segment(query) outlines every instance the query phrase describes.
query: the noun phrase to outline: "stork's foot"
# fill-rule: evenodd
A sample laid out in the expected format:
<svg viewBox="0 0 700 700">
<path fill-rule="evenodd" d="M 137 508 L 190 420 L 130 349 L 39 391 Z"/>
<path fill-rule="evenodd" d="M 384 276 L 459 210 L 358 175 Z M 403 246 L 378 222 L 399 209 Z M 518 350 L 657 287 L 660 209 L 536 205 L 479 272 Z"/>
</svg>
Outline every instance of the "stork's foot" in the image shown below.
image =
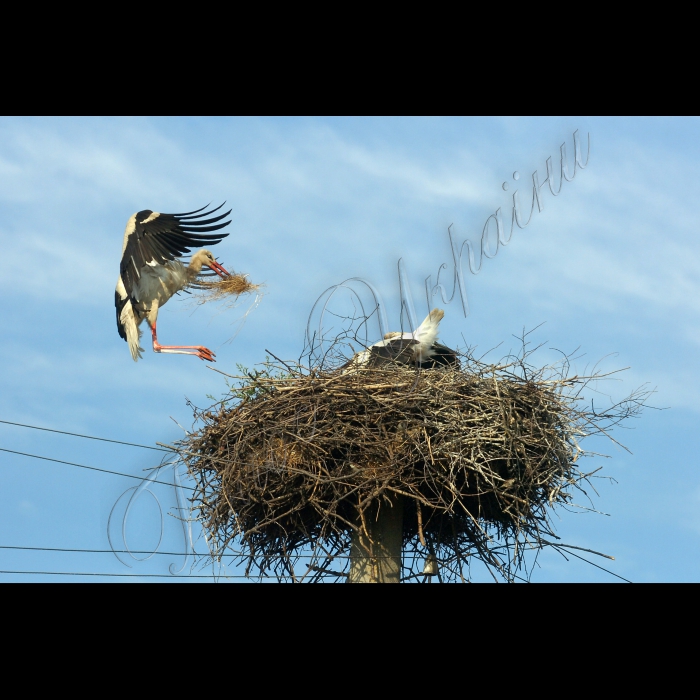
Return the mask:
<svg viewBox="0 0 700 700">
<path fill-rule="evenodd" d="M 202 359 L 212 362 L 216 362 L 215 357 L 215 353 L 203 346 L 199 346 L 196 355 Z"/>
<path fill-rule="evenodd" d="M 207 348 L 202 346 L 164 346 L 155 341 L 153 343 L 153 350 L 158 353 L 175 354 L 180 354 L 193 355 L 210 362 L 215 362 L 215 353 Z"/>
</svg>

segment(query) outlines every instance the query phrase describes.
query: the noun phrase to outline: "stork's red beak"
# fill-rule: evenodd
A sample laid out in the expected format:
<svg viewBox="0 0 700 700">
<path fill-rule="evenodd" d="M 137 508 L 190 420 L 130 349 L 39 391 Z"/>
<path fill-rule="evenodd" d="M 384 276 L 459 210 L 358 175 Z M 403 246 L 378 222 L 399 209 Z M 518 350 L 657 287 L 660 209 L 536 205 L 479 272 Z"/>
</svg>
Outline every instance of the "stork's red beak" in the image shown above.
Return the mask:
<svg viewBox="0 0 700 700">
<path fill-rule="evenodd" d="M 230 276 L 226 269 L 216 261 L 212 261 L 208 266 L 215 271 L 219 276 L 223 278 L 225 276 Z"/>
</svg>

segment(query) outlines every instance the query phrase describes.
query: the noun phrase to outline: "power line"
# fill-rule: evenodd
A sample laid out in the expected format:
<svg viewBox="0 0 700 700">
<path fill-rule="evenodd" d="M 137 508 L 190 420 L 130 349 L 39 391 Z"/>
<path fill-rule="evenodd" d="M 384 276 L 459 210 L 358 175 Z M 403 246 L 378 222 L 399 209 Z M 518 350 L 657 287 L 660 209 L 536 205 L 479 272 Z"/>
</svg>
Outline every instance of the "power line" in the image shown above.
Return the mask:
<svg viewBox="0 0 700 700">
<path fill-rule="evenodd" d="M 0 420 L 0 423 L 39 430 L 89 439 L 108 442 L 118 444 L 165 452 L 171 451 L 162 448 L 149 446 L 133 443 L 99 437 L 91 436 L 64 431 L 46 428 L 32 425 Z"/>
<path fill-rule="evenodd" d="M 202 575 L 194 574 L 190 575 L 154 574 L 131 574 L 84 572 L 65 572 L 43 571 L 22 571 L 0 570 L 0 574 L 44 575 L 77 576 L 93 576 L 116 577 L 156 578 L 202 578 L 219 579 L 223 578 L 252 580 L 252 578 L 241 575 L 230 575 L 226 574 L 216 575 Z M 276 580 L 276 577 L 263 577 Z"/>
<path fill-rule="evenodd" d="M 119 554 L 138 554 L 180 556 L 210 557 L 212 555 L 195 552 L 166 552 L 142 550 L 121 550 L 89 549 L 34 547 L 0 545 L 0 549 L 31 551 L 47 551 L 69 553 L 96 553 Z M 117 576 L 140 576 L 140 574 L 70 574 L 66 572 L 18 572 L 0 571 L 0 573 L 16 573 L 21 574 L 42 573 L 60 575 L 94 575 Z M 628 583 L 633 582 L 572 552 L 566 552 Z M 243 553 L 223 553 L 217 556 L 243 556 Z M 350 559 L 349 555 L 335 555 L 332 559 Z M 225 578 L 250 578 L 252 577 L 226 575 Z M 169 575 L 143 574 L 143 576 L 157 576 L 176 577 Z M 515 574 L 515 577 L 525 582 L 529 581 Z M 300 558 L 315 556 L 311 554 L 307 555 L 300 555 Z M 188 579 L 193 576 L 180 576 Z"/>
<path fill-rule="evenodd" d="M 4 545 L 0 545 L 0 549 L 35 551 L 61 552 L 74 553 L 86 553 L 139 554 L 148 554 L 152 555 L 156 554 L 174 556 L 210 556 L 212 555 L 195 552 L 174 552 L 139 550 L 124 550 L 102 549 L 87 549 L 65 548 L 33 547 Z M 240 556 L 239 554 L 231 553 L 225 553 L 220 556 Z"/>
<path fill-rule="evenodd" d="M 4 545 L 0 545 L 0 549 L 19 550 L 26 551 L 41 551 L 74 553 L 143 554 L 156 555 L 154 554 L 173 556 L 188 556 L 211 557 L 211 554 L 192 551 L 193 552 L 166 552 L 147 550 L 129 550 L 95 549 L 61 548 L 36 547 Z M 225 556 L 237 557 L 242 556 L 248 556 L 248 552 L 235 552 L 225 553 L 214 555 L 214 558 Z M 297 558 L 310 558 L 323 559 L 324 555 L 304 554 L 299 554 Z M 333 559 L 351 559 L 350 555 L 333 555 Z M 412 557 L 419 559 L 422 557 Z M 384 557 L 378 556 L 378 559 Z"/>
<path fill-rule="evenodd" d="M 89 466 L 37 455 L 11 450 L 4 448 L 0 448 L 0 451 L 52 462 L 68 465 L 104 473 L 106 473 L 144 481 L 146 477 L 137 476 L 125 473 Z M 149 482 L 182 488 L 195 491 L 195 488 L 178 484 L 153 479 Z"/>
</svg>

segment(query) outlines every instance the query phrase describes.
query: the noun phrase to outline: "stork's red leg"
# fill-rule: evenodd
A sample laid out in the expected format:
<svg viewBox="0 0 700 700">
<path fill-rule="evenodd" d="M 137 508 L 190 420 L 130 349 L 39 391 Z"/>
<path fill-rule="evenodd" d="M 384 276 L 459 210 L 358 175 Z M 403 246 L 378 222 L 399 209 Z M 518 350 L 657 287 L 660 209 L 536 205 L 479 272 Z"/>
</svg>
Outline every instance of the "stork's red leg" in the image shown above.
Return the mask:
<svg viewBox="0 0 700 700">
<path fill-rule="evenodd" d="M 199 346 L 162 345 L 158 342 L 156 328 L 156 322 L 151 326 L 153 342 L 153 350 L 158 353 L 175 354 L 184 354 L 197 356 L 204 360 L 215 362 L 215 353 L 205 347 Z"/>
</svg>

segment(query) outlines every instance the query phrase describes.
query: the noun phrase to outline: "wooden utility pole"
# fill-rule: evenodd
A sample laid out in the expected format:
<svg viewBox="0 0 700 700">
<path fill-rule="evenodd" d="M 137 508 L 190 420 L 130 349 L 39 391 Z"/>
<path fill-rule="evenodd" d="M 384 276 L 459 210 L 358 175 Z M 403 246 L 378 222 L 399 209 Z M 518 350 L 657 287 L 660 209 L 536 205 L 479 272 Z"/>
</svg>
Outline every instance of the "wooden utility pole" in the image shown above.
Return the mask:
<svg viewBox="0 0 700 700">
<path fill-rule="evenodd" d="M 351 542 L 349 583 L 400 583 L 402 557 L 403 511 L 403 496 L 392 496 L 390 504 L 386 500 L 382 501 L 378 512 L 365 512 L 365 521 L 372 542 L 367 541 L 367 537 L 363 532 L 355 531 Z"/>
</svg>

